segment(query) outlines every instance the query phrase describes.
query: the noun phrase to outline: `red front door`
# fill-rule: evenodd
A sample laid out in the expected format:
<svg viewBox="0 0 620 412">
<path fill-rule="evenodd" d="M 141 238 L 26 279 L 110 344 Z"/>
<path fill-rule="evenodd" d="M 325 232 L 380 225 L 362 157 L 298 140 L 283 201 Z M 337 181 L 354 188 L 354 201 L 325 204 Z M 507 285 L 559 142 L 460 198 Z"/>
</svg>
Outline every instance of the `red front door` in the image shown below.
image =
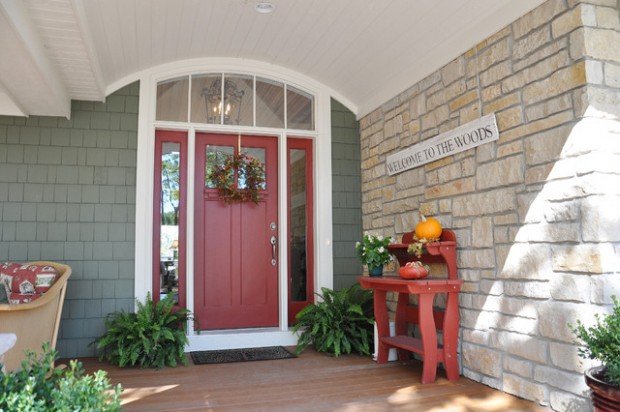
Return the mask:
<svg viewBox="0 0 620 412">
<path fill-rule="evenodd" d="M 202 134 L 196 133 L 195 241 L 195 301 L 194 310 L 202 330 L 278 326 L 278 259 L 277 255 L 278 227 L 278 195 L 277 139 L 273 137 L 228 135 L 222 134 Z M 266 181 L 257 205 L 252 201 L 225 203 L 206 176 L 213 165 L 230 155 L 236 154 L 240 151 L 264 163 Z M 241 187 L 245 182 L 239 180 Z"/>
</svg>

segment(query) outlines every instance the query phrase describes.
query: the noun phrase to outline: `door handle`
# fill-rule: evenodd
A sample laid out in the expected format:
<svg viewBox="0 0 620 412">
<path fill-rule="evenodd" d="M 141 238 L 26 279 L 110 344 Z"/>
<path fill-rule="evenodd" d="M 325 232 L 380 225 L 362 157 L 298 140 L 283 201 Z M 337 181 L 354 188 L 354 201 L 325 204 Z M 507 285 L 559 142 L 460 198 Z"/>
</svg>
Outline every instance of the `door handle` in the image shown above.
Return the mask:
<svg viewBox="0 0 620 412">
<path fill-rule="evenodd" d="M 271 262 L 272 266 L 276 266 L 277 260 L 276 262 L 277 250 L 277 239 L 275 235 L 274 235 L 270 237 L 270 242 L 272 246 L 272 258 Z"/>
</svg>

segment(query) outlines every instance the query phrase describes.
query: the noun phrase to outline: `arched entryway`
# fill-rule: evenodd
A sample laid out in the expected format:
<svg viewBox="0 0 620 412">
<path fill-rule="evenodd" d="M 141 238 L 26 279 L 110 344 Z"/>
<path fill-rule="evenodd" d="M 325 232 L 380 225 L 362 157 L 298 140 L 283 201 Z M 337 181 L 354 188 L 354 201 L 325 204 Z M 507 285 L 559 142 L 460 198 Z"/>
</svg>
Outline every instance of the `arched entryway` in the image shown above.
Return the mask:
<svg viewBox="0 0 620 412">
<path fill-rule="evenodd" d="M 190 334 L 190 350 L 295 343 L 295 337 L 289 332 L 289 325 L 298 311 L 314 299 L 315 287 L 332 287 L 331 268 L 331 193 L 329 150 L 329 123 L 322 122 L 320 113 L 329 113 L 329 96 L 283 79 L 245 73 L 225 71 L 150 77 L 152 87 L 141 86 L 141 97 L 146 94 L 156 103 L 145 120 L 150 119 L 150 136 L 141 133 L 144 148 L 151 153 L 152 181 L 144 183 L 152 186 L 150 224 L 143 228 L 146 233 L 151 232 L 149 283 L 136 274 L 136 292 L 144 289 L 159 298 L 172 293 L 180 303 L 196 313 L 201 334 Z M 208 172 L 217 153 L 227 156 L 242 153 L 258 161 L 265 168 L 266 178 L 259 202 L 227 202 L 210 183 Z M 170 187 L 170 172 L 178 169 L 178 186 Z M 144 260 L 137 245 L 136 269 L 143 266 Z M 219 89 L 219 100 L 211 97 Z"/>
</svg>

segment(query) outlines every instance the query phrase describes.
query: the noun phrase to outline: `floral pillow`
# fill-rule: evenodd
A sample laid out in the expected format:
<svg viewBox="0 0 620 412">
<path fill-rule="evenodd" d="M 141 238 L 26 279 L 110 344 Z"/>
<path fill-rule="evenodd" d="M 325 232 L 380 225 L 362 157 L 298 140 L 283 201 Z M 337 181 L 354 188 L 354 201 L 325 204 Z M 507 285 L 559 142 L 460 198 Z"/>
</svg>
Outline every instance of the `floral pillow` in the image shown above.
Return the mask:
<svg viewBox="0 0 620 412">
<path fill-rule="evenodd" d="M 5 279 L 4 275 L 0 275 L 0 304 L 5 304 L 9 303 L 9 298 L 10 294 L 9 287 Z"/>
<path fill-rule="evenodd" d="M 22 265 L 15 263 L 11 263 L 8 262 L 0 264 L 0 303 L 9 303 L 9 299 L 12 292 L 11 288 L 12 274 Z"/>
<path fill-rule="evenodd" d="M 36 299 L 46 292 L 54 283 L 59 274 L 54 267 L 45 265 L 24 265 L 9 262 L 0 265 L 0 287 L 4 288 L 10 304 L 28 303 Z"/>
</svg>

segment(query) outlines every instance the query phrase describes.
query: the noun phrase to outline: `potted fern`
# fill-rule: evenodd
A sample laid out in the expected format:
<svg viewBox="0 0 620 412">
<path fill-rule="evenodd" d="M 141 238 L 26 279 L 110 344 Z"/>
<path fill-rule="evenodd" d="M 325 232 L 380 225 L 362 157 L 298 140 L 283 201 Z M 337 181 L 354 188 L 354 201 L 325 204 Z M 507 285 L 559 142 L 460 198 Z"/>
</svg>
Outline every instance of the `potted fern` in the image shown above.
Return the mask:
<svg viewBox="0 0 620 412">
<path fill-rule="evenodd" d="M 338 356 L 343 353 L 348 354 L 355 352 L 366 355 L 370 354 L 372 349 L 374 317 L 372 289 L 362 289 L 358 284 L 336 291 L 326 288 L 322 288 L 322 294 L 316 294 L 321 298 L 320 302 L 307 306 L 298 313 L 296 319 L 297 321 L 293 328 L 293 332 L 300 332 L 296 350 L 297 355 L 312 344 L 317 351 L 329 353 Z"/>
<path fill-rule="evenodd" d="M 591 368 L 585 371 L 585 380 L 591 391 L 591 395 L 595 411 L 603 411 L 620 410 L 620 303 L 616 296 L 611 296 L 614 304 L 611 314 L 602 317 L 595 314 L 596 322 L 593 326 L 587 327 L 578 319 L 575 326 L 569 324 L 570 328 L 580 341 L 581 347 L 578 352 L 580 357 L 584 359 L 595 359 L 601 361 L 602 365 Z"/>
<path fill-rule="evenodd" d="M 185 309 L 173 310 L 175 303 L 174 297 L 170 294 L 155 304 L 149 292 L 144 303 L 137 301 L 137 313 L 115 312 L 107 316 L 106 323 L 107 331 L 92 343 L 101 351 L 100 360 L 106 360 L 121 367 L 139 365 L 145 368 L 162 368 L 166 366 L 176 367 L 179 362 L 186 366 L 188 362 L 185 352 L 185 346 L 189 343 L 186 335 L 187 321 L 192 318 L 190 311 Z"/>
</svg>

